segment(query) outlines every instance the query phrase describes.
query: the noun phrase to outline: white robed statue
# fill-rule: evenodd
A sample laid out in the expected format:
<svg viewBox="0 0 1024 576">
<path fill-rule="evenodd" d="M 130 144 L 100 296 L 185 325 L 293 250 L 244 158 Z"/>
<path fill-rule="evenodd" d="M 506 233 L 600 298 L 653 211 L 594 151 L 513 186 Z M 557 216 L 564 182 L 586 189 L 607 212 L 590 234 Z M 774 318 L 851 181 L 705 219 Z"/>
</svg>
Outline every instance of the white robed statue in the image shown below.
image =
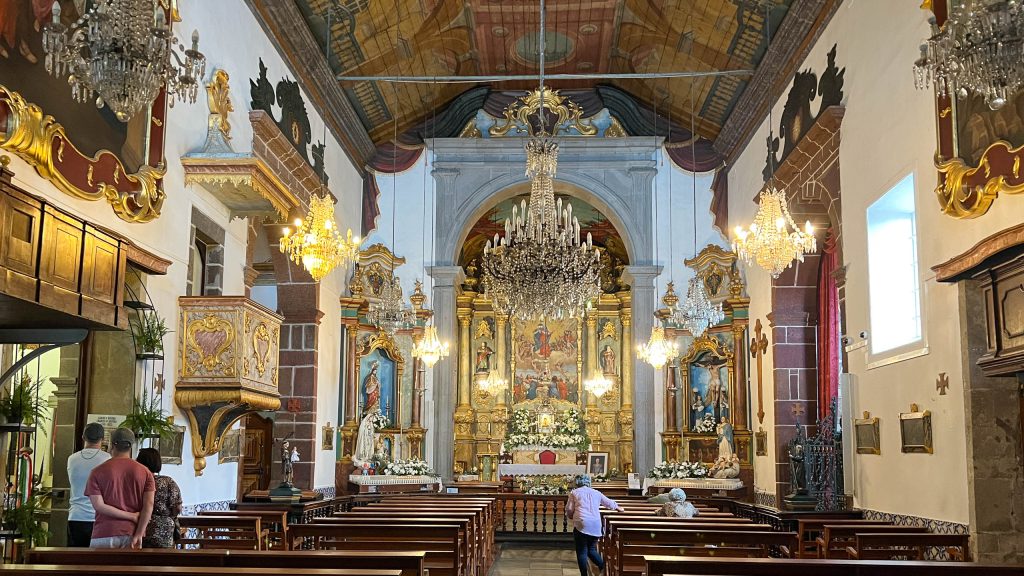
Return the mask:
<svg viewBox="0 0 1024 576">
<path fill-rule="evenodd" d="M 727 421 L 725 417 L 722 417 L 720 422 L 717 427 L 717 432 L 718 454 L 719 458 L 725 457 L 728 461 L 735 452 L 734 435 L 732 425 Z"/>
<path fill-rule="evenodd" d="M 377 374 L 379 367 L 379 361 L 375 361 L 371 366 L 371 370 L 364 379 L 363 388 L 367 395 L 367 401 L 357 433 L 356 443 L 353 455 L 353 464 L 360 468 L 366 463 L 370 463 L 375 453 L 375 437 L 376 431 L 374 423 L 374 416 L 380 414 L 380 382 Z"/>
</svg>

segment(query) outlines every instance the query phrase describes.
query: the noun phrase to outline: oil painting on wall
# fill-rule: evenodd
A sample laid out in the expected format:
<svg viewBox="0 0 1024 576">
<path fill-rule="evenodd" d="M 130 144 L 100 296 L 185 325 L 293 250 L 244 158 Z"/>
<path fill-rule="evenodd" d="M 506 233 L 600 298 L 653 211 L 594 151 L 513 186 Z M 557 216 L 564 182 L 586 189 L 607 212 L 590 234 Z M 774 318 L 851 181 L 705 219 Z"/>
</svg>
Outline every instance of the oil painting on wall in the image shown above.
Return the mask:
<svg viewBox="0 0 1024 576">
<path fill-rule="evenodd" d="M 723 417 L 730 421 L 729 377 L 726 359 L 717 357 L 710 352 L 702 352 L 689 365 L 690 403 L 689 411 L 690 417 L 690 430 L 694 429 L 698 422 L 710 415 L 714 422 L 720 422 Z"/>
<path fill-rule="evenodd" d="M 575 404 L 579 403 L 579 387 L 578 364 L 580 357 L 578 322 L 574 319 L 514 322 L 513 355 L 515 366 L 513 389 L 513 403 L 548 398 L 570 402 Z"/>
<path fill-rule="evenodd" d="M 364 415 L 367 410 L 378 409 L 393 423 L 397 422 L 396 363 L 382 349 L 375 349 L 360 358 L 359 367 L 359 389 L 360 413 Z"/>
</svg>

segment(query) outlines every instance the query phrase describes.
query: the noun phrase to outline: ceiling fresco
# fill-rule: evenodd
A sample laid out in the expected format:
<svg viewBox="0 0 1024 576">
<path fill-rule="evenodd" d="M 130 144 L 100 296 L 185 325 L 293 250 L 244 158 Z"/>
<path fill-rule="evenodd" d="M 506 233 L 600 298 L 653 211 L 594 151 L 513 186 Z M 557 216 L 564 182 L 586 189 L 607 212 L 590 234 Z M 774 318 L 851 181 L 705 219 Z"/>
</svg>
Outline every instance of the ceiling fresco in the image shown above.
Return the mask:
<svg viewBox="0 0 1024 576">
<path fill-rule="evenodd" d="M 330 63 L 334 73 L 353 75 L 521 75 L 538 73 L 537 36 L 539 21 L 538 0 L 293 0 L 320 46 L 326 45 L 327 15 L 330 8 Z M 708 71 L 756 68 L 764 52 L 765 16 L 763 0 L 560 0 L 548 2 L 546 68 L 548 73 L 648 73 L 672 71 Z M 691 105 L 697 112 L 697 132 L 714 141 L 746 86 L 747 77 L 702 78 L 692 83 L 693 103 L 690 79 L 615 80 L 606 82 L 629 92 L 681 125 L 689 125 Z M 364 82 L 341 82 L 342 89 L 375 144 L 385 142 L 471 87 L 467 84 L 399 84 Z M 775 0 L 770 3 L 771 30 L 776 30 L 786 17 L 791 0 Z M 494 88 L 504 90 L 536 88 L 536 82 L 500 82 Z M 551 82 L 553 88 L 588 88 L 597 83 L 592 81 Z"/>
</svg>

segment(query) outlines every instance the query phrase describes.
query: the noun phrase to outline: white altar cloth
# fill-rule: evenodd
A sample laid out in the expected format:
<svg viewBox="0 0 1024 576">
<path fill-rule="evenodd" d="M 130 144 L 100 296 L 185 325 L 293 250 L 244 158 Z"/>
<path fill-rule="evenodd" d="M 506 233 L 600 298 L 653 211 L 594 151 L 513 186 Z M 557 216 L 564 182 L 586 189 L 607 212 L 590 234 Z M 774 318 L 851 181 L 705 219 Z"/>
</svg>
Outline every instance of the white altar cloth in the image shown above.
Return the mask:
<svg viewBox="0 0 1024 576">
<path fill-rule="evenodd" d="M 498 464 L 498 471 L 500 476 L 511 476 L 515 477 L 522 476 L 547 475 L 581 475 L 585 473 L 586 469 L 585 465 L 553 464 L 546 465 L 540 464 Z"/>
<path fill-rule="evenodd" d="M 413 484 L 434 484 L 439 482 L 439 478 L 434 476 L 410 476 L 388 475 L 368 475 L 354 474 L 349 476 L 349 481 L 354 484 L 371 486 L 390 485 Z"/>
<path fill-rule="evenodd" d="M 729 479 L 704 478 L 702 479 L 694 478 L 684 479 L 658 479 L 648 477 L 644 479 L 643 488 L 645 494 L 650 487 L 677 487 L 687 489 L 734 490 L 742 489 L 744 486 L 743 481 L 737 478 Z"/>
</svg>

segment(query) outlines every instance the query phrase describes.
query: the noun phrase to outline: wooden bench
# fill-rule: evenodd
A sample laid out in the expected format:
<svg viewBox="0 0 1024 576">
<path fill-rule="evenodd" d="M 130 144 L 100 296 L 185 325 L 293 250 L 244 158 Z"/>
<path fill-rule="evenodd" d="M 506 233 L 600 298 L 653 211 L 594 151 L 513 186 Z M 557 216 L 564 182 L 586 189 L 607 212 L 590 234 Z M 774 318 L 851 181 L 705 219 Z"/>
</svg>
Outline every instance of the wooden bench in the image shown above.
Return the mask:
<svg viewBox="0 0 1024 576">
<path fill-rule="evenodd" d="M 857 533 L 898 534 L 903 533 L 928 533 L 927 527 L 907 526 L 881 525 L 849 524 L 838 523 L 823 525 L 823 535 L 815 540 L 820 558 L 831 559 L 849 558 L 847 548 L 854 543 L 854 538 Z"/>
<path fill-rule="evenodd" d="M 959 562 L 968 561 L 970 557 L 969 544 L 969 534 L 934 534 L 930 533 L 918 534 L 863 533 L 857 533 L 854 538 L 854 545 L 847 549 L 850 559 L 873 560 L 923 560 L 928 548 L 944 548 L 950 559 Z"/>
<path fill-rule="evenodd" d="M 182 566 L 97 566 L 37 564 L 29 565 L 15 565 L 5 564 L 0 566 L 0 576 L 21 576 L 28 575 L 51 576 L 143 576 L 155 574 L 160 575 L 189 576 L 280 576 L 282 570 L 278 568 L 237 568 Z M 289 576 L 400 576 L 401 570 L 338 568 L 329 569 L 296 569 L 287 571 Z"/>
<path fill-rule="evenodd" d="M 467 537 L 466 544 L 469 555 L 480 568 L 479 572 L 485 574 L 490 565 L 493 545 L 493 532 L 484 523 L 483 515 L 480 510 L 444 507 L 407 507 L 401 509 L 370 507 L 357 508 L 350 512 L 339 512 L 329 518 L 316 520 L 316 522 L 331 522 L 338 518 L 347 519 L 375 520 L 383 519 L 389 522 L 404 522 L 405 518 L 414 517 L 417 522 L 428 521 L 435 523 L 447 523 L 451 521 L 466 521 Z"/>
<path fill-rule="evenodd" d="M 726 524 L 710 522 L 697 522 L 686 519 L 674 519 L 657 517 L 653 522 L 647 521 L 623 520 L 616 518 L 611 518 L 604 537 L 599 540 L 598 546 L 607 563 L 616 567 L 621 553 L 621 540 L 618 534 L 618 530 L 627 528 L 652 530 L 677 529 L 704 531 L 730 531 L 735 530 L 769 532 L 773 530 L 770 525 L 749 523 L 743 524 Z"/>
<path fill-rule="evenodd" d="M 390 497 L 378 502 L 352 509 L 355 513 L 388 512 L 408 515 L 412 512 L 417 516 L 461 514 L 470 514 L 474 521 L 475 543 L 482 574 L 486 574 L 497 555 L 497 549 L 494 543 L 501 517 L 495 498 L 479 498 L 436 496 L 423 495 L 419 496 Z"/>
<path fill-rule="evenodd" d="M 417 525 L 380 523 L 367 525 L 311 524 L 293 524 L 288 529 L 289 546 L 293 551 L 306 548 L 317 550 L 354 550 L 377 551 L 406 550 L 426 552 L 425 567 L 432 576 L 467 576 L 466 566 L 459 561 L 466 555 L 462 545 L 460 526 L 455 524 L 421 524 Z"/>
<path fill-rule="evenodd" d="M 891 525 L 891 522 L 876 520 L 823 518 L 814 518 L 810 519 L 798 519 L 798 526 L 797 530 L 800 540 L 800 549 L 796 557 L 803 558 L 817 558 L 821 557 L 818 540 L 823 536 L 825 525 L 832 524 L 876 526 L 881 525 Z"/>
<path fill-rule="evenodd" d="M 288 515 L 287 511 L 277 510 L 250 510 L 243 512 L 218 510 L 220 511 L 200 511 L 199 516 L 231 517 L 259 517 L 261 521 L 261 527 L 267 531 L 267 540 L 264 544 L 264 550 L 285 549 L 286 535 L 288 523 L 287 519 Z"/>
<path fill-rule="evenodd" d="M 399 570 L 402 576 L 423 576 L 425 551 L 395 551 L 379 552 L 357 551 L 297 551 L 283 554 L 279 551 L 145 549 L 141 550 L 65 548 L 35 548 L 28 551 L 26 558 L 29 563 L 46 564 L 105 566 L 180 566 L 294 569 L 344 567 L 348 569 L 376 569 Z"/>
<path fill-rule="evenodd" d="M 712 558 L 654 555 L 645 557 L 646 565 L 646 576 L 661 576 L 687 574 L 696 574 L 713 576 L 1020 576 L 1024 570 L 1024 566 L 944 562 L 910 561 L 875 561 L 855 560 Z"/>
<path fill-rule="evenodd" d="M 259 550 L 263 549 L 264 540 L 267 535 L 263 529 L 260 517 L 228 515 L 230 516 L 182 516 L 178 518 L 179 524 L 185 531 L 186 537 L 181 538 L 177 543 L 179 547 L 196 546 L 201 549 L 218 549 Z"/>
<path fill-rule="evenodd" d="M 797 532 L 662 529 L 654 530 L 647 528 L 617 528 L 618 551 L 612 573 L 617 576 L 643 573 L 645 569 L 644 556 L 658 554 L 660 550 L 671 554 L 707 556 L 713 552 L 716 556 L 768 557 L 773 549 L 787 557 L 797 546 Z"/>
</svg>

